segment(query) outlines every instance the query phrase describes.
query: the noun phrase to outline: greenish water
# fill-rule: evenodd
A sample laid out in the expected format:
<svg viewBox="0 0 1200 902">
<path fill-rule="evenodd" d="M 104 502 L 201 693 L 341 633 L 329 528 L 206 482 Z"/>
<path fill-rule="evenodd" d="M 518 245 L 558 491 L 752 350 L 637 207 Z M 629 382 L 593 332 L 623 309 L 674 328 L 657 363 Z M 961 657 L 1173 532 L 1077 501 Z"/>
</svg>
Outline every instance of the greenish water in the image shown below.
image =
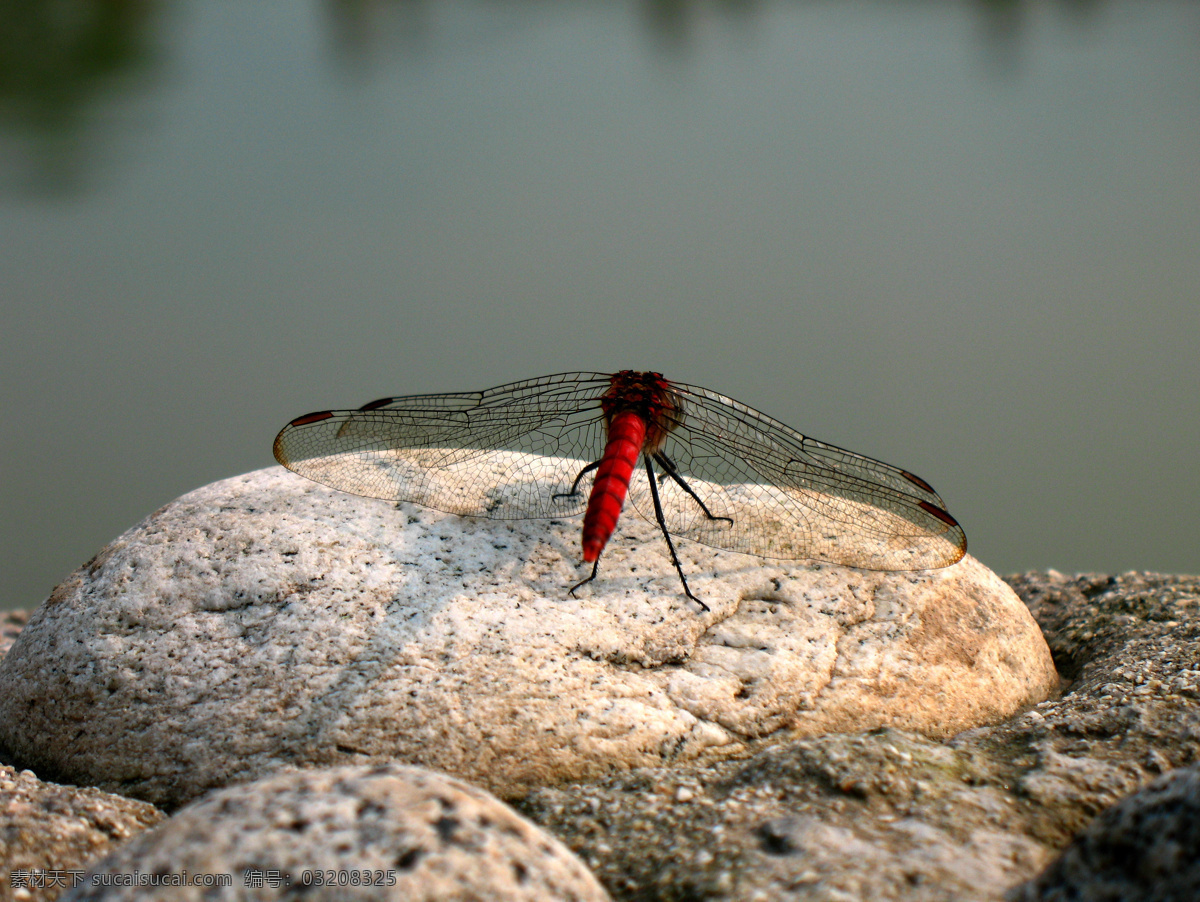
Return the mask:
<svg viewBox="0 0 1200 902">
<path fill-rule="evenodd" d="M 274 432 L 299 413 L 414 392 L 469 390 L 560 370 L 650 369 L 736 397 L 815 437 L 903 466 L 933 483 L 966 529 L 973 553 L 994 569 L 1200 571 L 1195 513 L 1200 494 L 1200 4 L 1193 2 L 561 2 L 380 2 L 376 3 L 5 3 L 0 22 L 0 540 L 1 607 L 34 607 L 60 578 L 141 517 L 194 486 L 270 464 Z"/>
</svg>

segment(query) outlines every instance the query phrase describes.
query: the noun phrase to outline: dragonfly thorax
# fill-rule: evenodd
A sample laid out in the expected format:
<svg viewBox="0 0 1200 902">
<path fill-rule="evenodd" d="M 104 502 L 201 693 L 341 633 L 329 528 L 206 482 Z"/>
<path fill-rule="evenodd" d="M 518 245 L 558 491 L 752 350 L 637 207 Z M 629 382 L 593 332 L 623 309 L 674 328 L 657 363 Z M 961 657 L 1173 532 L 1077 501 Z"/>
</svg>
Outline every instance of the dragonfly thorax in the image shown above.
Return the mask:
<svg viewBox="0 0 1200 902">
<path fill-rule="evenodd" d="M 667 433 L 677 428 L 682 422 L 682 404 L 669 383 L 660 373 L 625 370 L 612 375 L 609 389 L 601 398 L 601 406 L 607 426 L 611 428 L 614 420 L 619 414 L 628 412 L 636 414 L 645 423 L 646 431 L 642 449 L 650 454 L 660 450 L 666 438 Z"/>
</svg>

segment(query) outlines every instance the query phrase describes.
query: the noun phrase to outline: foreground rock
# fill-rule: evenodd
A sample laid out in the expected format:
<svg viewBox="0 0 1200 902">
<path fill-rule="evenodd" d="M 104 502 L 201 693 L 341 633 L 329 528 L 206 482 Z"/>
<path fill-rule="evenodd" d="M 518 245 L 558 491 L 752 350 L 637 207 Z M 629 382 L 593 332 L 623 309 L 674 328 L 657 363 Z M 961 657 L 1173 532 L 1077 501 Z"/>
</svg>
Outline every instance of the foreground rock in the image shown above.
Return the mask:
<svg viewBox="0 0 1200 902">
<path fill-rule="evenodd" d="M 55 899 L 81 877 L 86 866 L 161 820 L 164 816 L 151 805 L 91 789 L 44 783 L 28 772 L 17 772 L 12 767 L 0 766 L 0 899 L 36 902 Z"/>
<path fill-rule="evenodd" d="M 1012 902 L 1120 902 L 1125 899 L 1146 902 L 1184 902 L 1200 898 L 1200 771 L 1193 767 L 1168 774 L 1102 813 L 1074 840 L 1062 856 L 1041 875 L 1011 896 Z"/>
<path fill-rule="evenodd" d="M 1069 684 L 1061 698 L 1041 704 L 1001 724 L 965 732 L 945 743 L 891 729 L 780 742 L 742 761 L 718 763 L 706 769 L 653 768 L 586 785 L 538 790 L 520 805 L 522 811 L 560 836 L 583 857 L 617 899 L 794 900 L 904 900 L 908 902 L 1000 902 L 1015 885 L 1034 877 L 1095 816 L 1164 771 L 1197 762 L 1200 751 L 1200 579 L 1134 573 L 1120 577 L 1029 574 L 1011 581 L 1039 620 Z M 1194 870 L 1197 825 L 1194 776 L 1107 813 L 1023 899 L 1184 899 L 1196 894 L 1171 895 L 1164 874 L 1177 861 Z M 1053 895 L 1057 886 L 1098 888 L 1110 882 L 1123 887 L 1121 895 Z"/>
<path fill-rule="evenodd" d="M 1026 806 L 1000 785 L 1004 772 L 993 760 L 914 735 L 886 729 L 870 733 L 802 739 L 766 749 L 746 761 L 721 763 L 702 771 L 646 770 L 594 784 L 536 791 L 518 808 L 565 840 L 618 899 L 777 900 L 922 900 L 1000 900 L 1003 890 L 1031 876 L 1050 859 L 1052 851 L 1026 830 Z"/>
<path fill-rule="evenodd" d="M 1027 609 L 995 575 L 970 558 L 946 570 L 885 574 L 827 566 L 782 565 L 686 543 L 679 549 L 693 589 L 713 610 L 701 616 L 687 605 L 656 529 L 629 513 L 609 546 L 601 576 L 572 600 L 565 591 L 577 578 L 578 521 L 483 522 L 341 494 L 274 468 L 207 486 L 167 506 L 118 539 L 61 585 L 35 614 L 0 667 L 0 753 L 43 774 L 102 787 L 172 808 L 216 788 L 288 767 L 400 760 L 449 772 L 510 798 L 535 788 L 647 767 L 746 756 L 765 737 L 869 729 L 886 723 L 935 738 L 1001 719 L 1049 694 L 1058 684 L 1049 652 Z"/>
<path fill-rule="evenodd" d="M 487 794 L 452 778 L 415 768 L 395 765 L 287 773 L 256 783 L 222 790 L 188 807 L 91 868 L 80 886 L 62 898 L 66 900 L 177 900 L 302 899 L 311 900 L 395 900 L 399 902 L 442 902 L 446 900 L 496 900 L 502 902 L 601 902 L 609 898 L 592 876 L 564 846 Z M 114 878 L 153 874 L 154 884 L 124 887 Z"/>
</svg>

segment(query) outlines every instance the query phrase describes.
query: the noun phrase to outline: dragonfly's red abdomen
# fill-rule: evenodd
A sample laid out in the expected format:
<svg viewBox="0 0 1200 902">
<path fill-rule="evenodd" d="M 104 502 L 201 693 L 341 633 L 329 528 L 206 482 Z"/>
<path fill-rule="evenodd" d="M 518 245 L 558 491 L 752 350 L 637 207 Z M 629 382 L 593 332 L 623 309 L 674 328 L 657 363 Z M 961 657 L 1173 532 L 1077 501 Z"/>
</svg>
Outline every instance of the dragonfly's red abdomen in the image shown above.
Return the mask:
<svg viewBox="0 0 1200 902">
<path fill-rule="evenodd" d="M 595 561 L 612 535 L 626 497 L 631 477 L 645 442 L 647 427 L 645 420 L 635 411 L 627 410 L 615 415 L 609 425 L 606 447 L 590 494 L 582 530 L 583 559 L 587 562 Z"/>
</svg>

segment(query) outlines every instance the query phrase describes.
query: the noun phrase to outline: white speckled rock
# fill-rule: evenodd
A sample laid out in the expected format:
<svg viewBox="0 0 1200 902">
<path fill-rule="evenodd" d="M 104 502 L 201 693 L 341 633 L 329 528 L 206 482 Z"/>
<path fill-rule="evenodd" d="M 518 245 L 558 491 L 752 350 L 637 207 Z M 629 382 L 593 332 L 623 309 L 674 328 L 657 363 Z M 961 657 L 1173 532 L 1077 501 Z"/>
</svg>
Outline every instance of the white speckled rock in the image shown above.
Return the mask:
<svg viewBox="0 0 1200 902">
<path fill-rule="evenodd" d="M 60 586 L 34 616 L 0 666 L 0 749 L 50 778 L 87 783 L 171 807 L 230 782 L 254 779 L 286 765 L 311 766 L 396 760 L 445 770 L 509 798 L 539 786 L 645 765 L 744 753 L 755 740 L 784 729 L 803 734 L 867 729 L 884 723 L 938 737 L 1003 718 L 1052 692 L 1058 683 L 1047 647 L 1025 606 L 999 578 L 971 558 L 943 571 L 887 573 L 766 561 L 683 542 L 678 550 L 694 591 L 713 608 L 701 617 L 686 603 L 656 527 L 627 512 L 606 552 L 600 577 L 571 599 L 566 588 L 588 571 L 578 568 L 579 521 L 474 521 L 415 507 L 344 495 L 273 468 L 206 486 L 171 503 L 122 536 Z"/>
<path fill-rule="evenodd" d="M 198 801 L 93 866 L 80 886 L 63 900 L 181 900 L 305 899 L 310 900 L 392 900 L 414 902 L 554 900 L 588 902 L 610 898 L 597 881 L 565 846 L 488 794 L 453 778 L 414 767 L 386 765 L 375 768 L 351 767 L 280 774 L 256 783 L 224 789 Z M 113 875 L 156 875 L 161 886 L 114 886 Z"/>
</svg>

